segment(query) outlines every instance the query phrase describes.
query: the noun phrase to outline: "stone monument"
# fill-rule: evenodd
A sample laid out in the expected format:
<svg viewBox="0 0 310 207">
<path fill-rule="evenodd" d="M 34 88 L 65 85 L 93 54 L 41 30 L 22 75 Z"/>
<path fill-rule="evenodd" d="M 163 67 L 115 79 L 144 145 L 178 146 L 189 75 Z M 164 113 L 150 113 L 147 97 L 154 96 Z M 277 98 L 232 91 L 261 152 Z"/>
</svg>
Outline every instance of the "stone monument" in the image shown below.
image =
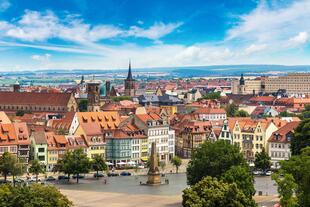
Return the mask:
<svg viewBox="0 0 310 207">
<path fill-rule="evenodd" d="M 161 178 L 158 166 L 158 156 L 156 152 L 156 144 L 157 143 L 153 142 L 151 148 L 150 166 L 149 168 L 148 175 L 147 185 L 160 185 L 161 183 Z"/>
</svg>

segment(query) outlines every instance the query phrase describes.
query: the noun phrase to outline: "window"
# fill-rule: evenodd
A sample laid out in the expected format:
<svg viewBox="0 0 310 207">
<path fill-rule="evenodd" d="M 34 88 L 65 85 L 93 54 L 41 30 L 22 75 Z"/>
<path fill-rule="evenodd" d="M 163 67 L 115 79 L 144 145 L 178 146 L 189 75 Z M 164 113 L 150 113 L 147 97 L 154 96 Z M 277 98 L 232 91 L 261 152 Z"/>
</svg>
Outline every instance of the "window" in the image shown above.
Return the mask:
<svg viewBox="0 0 310 207">
<path fill-rule="evenodd" d="M 40 148 L 39 147 L 38 152 L 43 153 L 45 152 L 45 148 Z"/>
</svg>

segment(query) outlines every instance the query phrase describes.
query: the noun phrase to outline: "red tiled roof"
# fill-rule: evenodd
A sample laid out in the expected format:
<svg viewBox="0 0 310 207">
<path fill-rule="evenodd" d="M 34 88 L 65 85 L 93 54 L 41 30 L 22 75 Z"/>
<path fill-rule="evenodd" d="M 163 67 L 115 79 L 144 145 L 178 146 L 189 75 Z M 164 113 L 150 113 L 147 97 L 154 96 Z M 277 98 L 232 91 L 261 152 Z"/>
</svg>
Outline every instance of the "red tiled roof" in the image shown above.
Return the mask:
<svg viewBox="0 0 310 207">
<path fill-rule="evenodd" d="M 292 122 L 290 122 L 285 125 L 277 130 L 278 131 L 273 132 L 273 133 L 268 140 L 268 142 L 280 142 L 285 143 L 289 141 L 286 138 L 286 134 L 290 132 L 294 132 L 294 128 L 295 130 L 298 126 L 300 122 L 294 121 Z M 275 137 L 278 136 L 278 139 Z"/>
<path fill-rule="evenodd" d="M 23 105 L 32 105 L 61 106 L 67 106 L 69 100 L 71 96 L 71 94 L 67 93 L 44 93 L 24 92 L 0 92 L 0 104 L 4 104 Z"/>
<path fill-rule="evenodd" d="M 197 114 L 226 114 L 226 111 L 224 109 L 220 108 L 210 108 L 205 107 L 197 109 L 194 113 Z"/>
</svg>

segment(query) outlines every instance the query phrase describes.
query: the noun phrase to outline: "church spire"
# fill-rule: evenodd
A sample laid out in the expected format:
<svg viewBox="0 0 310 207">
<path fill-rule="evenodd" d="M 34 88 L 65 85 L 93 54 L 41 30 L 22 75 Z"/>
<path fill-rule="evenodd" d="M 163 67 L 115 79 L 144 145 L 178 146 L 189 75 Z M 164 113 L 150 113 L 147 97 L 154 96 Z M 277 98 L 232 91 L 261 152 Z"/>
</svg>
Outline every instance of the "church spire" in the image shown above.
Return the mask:
<svg viewBox="0 0 310 207">
<path fill-rule="evenodd" d="M 129 60 L 129 66 L 128 73 L 127 80 L 133 80 L 131 69 L 131 60 Z"/>
</svg>

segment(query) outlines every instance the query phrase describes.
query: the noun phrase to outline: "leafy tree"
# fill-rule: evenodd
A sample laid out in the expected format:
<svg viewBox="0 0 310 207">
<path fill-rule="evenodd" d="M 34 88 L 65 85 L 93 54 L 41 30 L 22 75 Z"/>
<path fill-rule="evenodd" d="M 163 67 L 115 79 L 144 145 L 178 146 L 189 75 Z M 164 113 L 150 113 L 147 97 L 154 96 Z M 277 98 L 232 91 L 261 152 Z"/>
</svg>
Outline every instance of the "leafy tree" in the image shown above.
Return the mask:
<svg viewBox="0 0 310 207">
<path fill-rule="evenodd" d="M 296 155 L 291 157 L 290 160 L 281 162 L 281 167 L 280 172 L 283 174 L 287 173 L 292 175 L 297 185 L 296 196 L 297 197 L 299 206 L 310 206 L 310 147 L 305 147 L 307 148 L 302 149 L 300 155 Z"/>
<path fill-rule="evenodd" d="M 16 116 L 23 116 L 25 113 L 26 112 L 22 110 L 18 110 L 17 112 L 16 110 Z"/>
<path fill-rule="evenodd" d="M 11 207 L 20 207 L 24 206 L 27 207 L 69 207 L 73 206 L 73 202 L 69 201 L 67 197 L 60 193 L 60 191 L 56 187 L 49 185 L 45 185 L 47 186 L 35 184 L 30 186 L 26 186 L 22 185 L 14 187 L 10 185 L 0 185 L 0 206 Z"/>
<path fill-rule="evenodd" d="M 81 100 L 78 104 L 78 108 L 80 112 L 86 112 L 88 107 L 88 100 L 84 99 L 86 100 Z"/>
<path fill-rule="evenodd" d="M 70 176 L 73 172 L 72 167 L 73 160 L 72 162 L 72 151 L 68 151 L 64 154 L 63 154 L 62 158 L 57 161 L 57 165 L 54 167 L 53 171 L 56 172 L 61 172 L 68 175 L 68 181 L 70 180 Z"/>
<path fill-rule="evenodd" d="M 290 113 L 287 111 L 282 111 L 284 112 L 280 112 L 279 115 L 281 117 L 293 117 L 296 115 L 294 113 Z"/>
<path fill-rule="evenodd" d="M 129 96 L 115 96 L 117 97 L 112 97 L 112 100 L 116 102 L 122 101 L 125 100 L 131 100 L 133 99 Z"/>
<path fill-rule="evenodd" d="M 97 175 L 98 175 L 99 170 L 100 171 L 104 171 L 107 170 L 107 166 L 104 159 L 102 155 L 100 155 L 96 154 L 93 159 L 91 163 L 92 165 L 92 169 L 96 171 Z M 97 176 L 97 180 L 98 179 L 100 178 Z"/>
<path fill-rule="evenodd" d="M 208 93 L 201 98 L 198 99 L 198 101 L 205 99 L 209 99 L 207 100 L 212 99 L 219 99 L 221 97 L 220 92 L 212 92 Z"/>
<path fill-rule="evenodd" d="M 178 173 L 179 168 L 182 164 L 182 161 L 180 157 L 176 156 L 174 156 L 171 161 L 172 165 L 176 167 L 176 173 Z"/>
<path fill-rule="evenodd" d="M 67 130 L 66 130 L 62 128 L 61 128 L 57 130 L 57 135 L 64 135 L 68 134 Z"/>
<path fill-rule="evenodd" d="M 79 177 L 81 173 L 86 173 L 89 171 L 90 167 L 90 161 L 86 154 L 83 151 L 83 149 L 77 149 L 76 151 L 75 149 L 71 155 L 72 156 L 71 159 L 69 159 L 72 171 L 72 173 L 76 175 L 76 182 L 79 183 Z"/>
<path fill-rule="evenodd" d="M 36 177 L 36 182 L 38 182 L 38 176 L 40 173 L 44 173 L 45 171 L 45 166 L 40 163 L 39 160 L 36 159 L 32 161 L 31 164 L 30 169 L 29 167 L 29 172 L 35 175 Z"/>
<path fill-rule="evenodd" d="M 229 184 L 211 177 L 207 176 L 199 182 L 189 188 L 185 189 L 183 192 L 183 199 L 182 203 L 183 207 L 228 207 L 226 206 L 235 207 L 256 207 L 255 201 L 250 197 L 246 196 L 237 186 L 235 183 Z"/>
<path fill-rule="evenodd" d="M 270 169 L 271 163 L 271 159 L 268 154 L 265 150 L 264 147 L 261 152 L 257 153 L 256 154 L 254 162 L 256 168 L 261 170 L 265 171 L 269 169 Z"/>
<path fill-rule="evenodd" d="M 251 197 L 254 196 L 255 192 L 254 184 L 254 180 L 253 176 L 249 173 L 249 169 L 245 167 L 237 166 L 232 166 L 229 170 L 225 172 L 221 178 L 224 181 L 222 182 L 231 183 L 235 183 L 239 189 L 243 191 L 243 192 L 247 197 Z"/>
<path fill-rule="evenodd" d="M 2 156 L 0 158 L 0 171 L 4 177 L 4 180 L 7 181 L 7 178 L 8 174 L 12 173 L 12 170 L 13 172 L 15 168 L 17 163 L 17 157 L 14 155 L 8 152 L 4 152 Z"/>
<path fill-rule="evenodd" d="M 294 195 L 297 189 L 297 185 L 293 176 L 290 174 L 285 173 L 284 176 L 285 177 L 281 177 L 279 173 L 275 173 L 272 175 L 272 179 L 277 183 L 279 196 L 280 198 L 280 202 L 281 206 L 286 207 L 297 207 L 297 199 Z"/>
<path fill-rule="evenodd" d="M 304 110 L 301 115 L 301 118 L 304 119 L 309 119 L 310 117 L 310 105 L 306 105 Z"/>
<path fill-rule="evenodd" d="M 298 155 L 301 153 L 301 149 L 304 148 L 308 146 L 310 146 L 310 119 L 306 119 L 302 121 L 295 130 L 294 135 L 291 140 L 291 149 L 292 155 Z"/>
<path fill-rule="evenodd" d="M 234 117 L 236 113 L 238 110 L 238 106 L 236 106 L 233 102 L 232 104 L 228 104 L 225 109 L 228 117 Z"/>
<path fill-rule="evenodd" d="M 13 178 L 13 184 L 15 187 L 15 177 L 23 174 L 25 170 L 24 165 L 22 163 L 18 162 L 16 162 L 11 171 L 11 174 Z"/>
<path fill-rule="evenodd" d="M 237 112 L 236 110 L 235 116 L 238 117 L 249 117 L 249 113 L 244 110 L 238 110 Z"/>
<path fill-rule="evenodd" d="M 223 140 L 218 141 L 213 143 L 209 142 L 205 142 L 202 144 L 193 152 L 191 160 L 189 162 L 187 169 L 187 178 L 188 184 L 192 185 L 200 181 L 204 176 L 210 176 L 219 178 L 228 170 L 233 166 L 247 166 L 246 161 L 240 151 L 238 146 L 232 145 L 227 142 Z"/>
</svg>

